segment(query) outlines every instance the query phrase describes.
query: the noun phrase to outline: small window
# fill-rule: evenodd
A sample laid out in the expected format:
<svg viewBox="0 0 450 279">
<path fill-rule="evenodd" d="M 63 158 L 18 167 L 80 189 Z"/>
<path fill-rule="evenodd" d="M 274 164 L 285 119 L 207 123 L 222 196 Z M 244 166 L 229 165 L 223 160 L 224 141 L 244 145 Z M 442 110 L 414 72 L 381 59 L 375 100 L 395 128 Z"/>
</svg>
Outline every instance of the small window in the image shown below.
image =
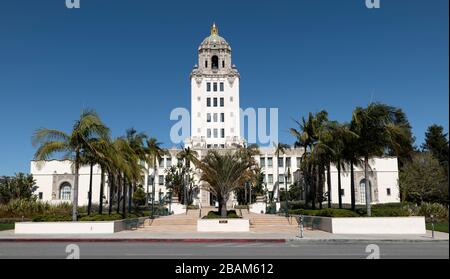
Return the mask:
<svg viewBox="0 0 450 279">
<path fill-rule="evenodd" d="M 268 157 L 267 164 L 268 162 L 268 167 L 272 167 L 273 165 L 273 158 L 272 157 Z"/>
<path fill-rule="evenodd" d="M 38 196 L 39 200 L 42 200 L 43 198 L 43 192 L 39 192 Z"/>
<path fill-rule="evenodd" d="M 217 92 L 217 82 L 214 82 L 213 85 L 213 91 L 216 92 Z"/>
<path fill-rule="evenodd" d="M 340 194 L 341 196 L 345 196 L 345 190 L 343 189 L 341 189 Z"/>
<path fill-rule="evenodd" d="M 164 185 L 164 175 L 159 175 L 159 183 L 160 187 L 162 185 Z"/>
<path fill-rule="evenodd" d="M 273 184 L 273 174 L 268 174 L 268 182 L 269 184 Z"/>
<path fill-rule="evenodd" d="M 222 82 L 220 82 L 220 91 L 223 92 L 224 90 L 224 83 Z"/>
<path fill-rule="evenodd" d="M 223 124 L 224 120 L 225 115 L 224 117 L 224 115 L 226 114 L 222 113 L 220 115 L 220 120 Z"/>
<path fill-rule="evenodd" d="M 207 92 L 210 92 L 211 90 L 211 83 L 209 82 L 207 82 Z"/>
<path fill-rule="evenodd" d="M 67 182 L 64 182 L 60 187 L 60 194 L 59 199 L 62 200 L 71 200 L 71 184 Z"/>
<path fill-rule="evenodd" d="M 286 159 L 286 167 L 290 168 L 291 166 L 291 159 L 292 158 L 288 157 Z"/>
<path fill-rule="evenodd" d="M 218 102 L 217 98 L 214 98 L 213 102 L 214 101 L 213 103 L 214 107 L 217 107 L 218 103 L 217 100 Z"/>
<path fill-rule="evenodd" d="M 282 157 L 280 158 L 278 158 L 278 167 L 283 167 L 284 165 L 284 161 Z"/>
<path fill-rule="evenodd" d="M 389 188 L 386 189 L 387 193 L 387 196 L 391 196 L 391 189 Z"/>
<path fill-rule="evenodd" d="M 279 184 L 284 184 L 284 180 L 285 178 L 283 174 L 279 174 L 278 179 Z"/>
<path fill-rule="evenodd" d="M 230 102 L 233 102 L 233 97 L 231 95 L 230 100 Z"/>
<path fill-rule="evenodd" d="M 167 157 L 166 162 L 167 167 L 171 167 L 172 165 L 172 158 L 168 158 Z"/>
<path fill-rule="evenodd" d="M 224 107 L 224 98 L 220 98 L 220 107 Z"/>
<path fill-rule="evenodd" d="M 213 129 L 213 136 L 214 138 L 218 138 L 218 129 Z"/>
<path fill-rule="evenodd" d="M 221 138 L 225 138 L 225 129 L 222 128 L 221 131 Z"/>
<path fill-rule="evenodd" d="M 207 138 L 211 138 L 211 129 L 207 129 Z"/>
<path fill-rule="evenodd" d="M 225 68 L 225 61 L 223 59 L 222 64 L 222 68 Z"/>
<path fill-rule="evenodd" d="M 301 157 L 297 157 L 296 159 L 297 163 L 297 168 L 301 168 L 302 157 L 301 159 Z"/>
<path fill-rule="evenodd" d="M 262 157 L 260 159 L 260 166 L 261 168 L 265 167 L 265 159 L 266 158 Z"/>
<path fill-rule="evenodd" d="M 211 122 L 211 113 L 207 113 L 207 122 Z"/>
<path fill-rule="evenodd" d="M 211 98 L 207 98 L 207 107 L 211 107 Z"/>
<path fill-rule="evenodd" d="M 219 67 L 219 60 L 218 56 L 214 55 L 213 57 L 212 55 L 212 69 L 218 69 Z"/>
<path fill-rule="evenodd" d="M 208 68 L 208 61 L 205 61 L 205 68 Z"/>
</svg>

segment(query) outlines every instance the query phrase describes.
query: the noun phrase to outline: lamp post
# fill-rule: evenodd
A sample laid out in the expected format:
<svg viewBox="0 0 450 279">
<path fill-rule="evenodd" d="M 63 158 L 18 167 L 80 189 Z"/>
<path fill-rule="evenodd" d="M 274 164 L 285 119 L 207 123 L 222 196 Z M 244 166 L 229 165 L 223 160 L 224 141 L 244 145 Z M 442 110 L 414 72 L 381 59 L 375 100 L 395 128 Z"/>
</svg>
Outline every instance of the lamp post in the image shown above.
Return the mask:
<svg viewBox="0 0 450 279">
<path fill-rule="evenodd" d="M 154 208 L 155 192 L 155 176 L 156 178 L 155 172 L 154 175 L 153 173 L 151 177 L 152 183 L 152 201 L 151 216 L 152 220 L 154 217 Z"/>
<path fill-rule="evenodd" d="M 289 166 L 286 173 L 285 171 L 285 206 L 286 204 L 285 210 L 285 214 L 287 218 L 289 216 L 288 207 L 288 188 L 287 190 L 288 184 L 287 186 L 288 182 L 288 178 L 290 175 L 290 169 Z"/>
</svg>

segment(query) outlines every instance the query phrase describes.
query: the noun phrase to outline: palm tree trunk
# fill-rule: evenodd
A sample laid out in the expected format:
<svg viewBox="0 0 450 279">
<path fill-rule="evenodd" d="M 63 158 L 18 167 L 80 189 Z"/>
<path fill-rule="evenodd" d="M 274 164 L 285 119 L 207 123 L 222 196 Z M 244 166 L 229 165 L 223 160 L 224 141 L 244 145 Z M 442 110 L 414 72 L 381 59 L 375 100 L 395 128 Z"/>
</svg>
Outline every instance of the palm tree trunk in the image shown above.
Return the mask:
<svg viewBox="0 0 450 279">
<path fill-rule="evenodd" d="M 369 160 L 368 156 L 365 156 L 364 161 L 364 167 L 365 185 L 366 198 L 367 216 L 370 217 L 371 217 L 371 198 L 370 183 L 368 175 L 368 160 Z"/>
<path fill-rule="evenodd" d="M 115 180 L 115 176 L 111 174 L 109 174 L 109 185 L 110 189 L 109 198 L 109 208 L 108 212 L 110 216 L 112 213 L 113 204 L 113 200 L 115 188 L 114 184 Z"/>
<path fill-rule="evenodd" d="M 315 181 L 315 166 L 312 166 L 312 170 L 310 175 L 311 183 L 312 202 L 312 209 L 315 210 L 316 208 L 316 201 L 317 197 Z"/>
<path fill-rule="evenodd" d="M 351 173 L 350 177 L 351 181 L 351 208 L 354 212 L 355 208 L 355 191 L 354 174 L 354 165 L 352 160 L 350 163 Z"/>
<path fill-rule="evenodd" d="M 104 169 L 105 168 L 101 167 L 101 176 L 100 189 L 99 206 L 99 214 L 103 214 L 103 202 L 104 190 L 105 178 Z"/>
<path fill-rule="evenodd" d="M 129 187 L 128 198 L 128 212 L 130 212 L 131 214 L 132 208 L 132 199 L 133 187 L 133 183 L 130 183 Z"/>
<path fill-rule="evenodd" d="M 323 175 L 322 177 L 323 171 L 323 167 L 321 164 L 318 169 L 318 184 L 319 202 L 319 208 L 322 209 L 323 205 L 322 206 L 323 200 Z"/>
<path fill-rule="evenodd" d="M 87 214 L 89 215 L 91 214 L 92 202 L 92 189 L 93 171 L 93 164 L 91 161 L 90 166 L 90 175 L 89 186 L 88 199 L 88 203 Z"/>
<path fill-rule="evenodd" d="M 341 164 L 340 160 L 337 161 L 338 179 L 338 196 L 339 208 L 342 209 L 342 198 L 341 191 L 342 193 L 341 176 Z"/>
<path fill-rule="evenodd" d="M 127 196 L 127 181 L 124 175 L 123 182 L 123 194 L 122 213 L 125 218 L 126 214 L 126 204 L 127 200 L 126 202 Z"/>
<path fill-rule="evenodd" d="M 78 198 L 79 178 L 80 158 L 80 154 L 79 150 L 76 151 L 75 164 L 75 174 L 73 191 L 72 204 L 72 221 L 77 221 L 78 207 Z"/>
<path fill-rule="evenodd" d="M 227 207 L 226 202 L 227 204 L 227 200 L 224 196 L 222 199 L 222 204 L 220 210 L 222 219 L 223 218 L 227 218 Z"/>
<path fill-rule="evenodd" d="M 327 167 L 327 183 L 328 201 L 328 208 L 331 208 L 332 199 L 331 184 L 331 175 L 330 171 L 331 167 L 330 166 L 330 162 L 328 162 Z"/>
<path fill-rule="evenodd" d="M 118 180 L 117 195 L 117 206 L 116 211 L 118 215 L 120 212 L 121 195 L 122 189 L 122 180 L 120 175 L 118 175 L 117 180 Z"/>
</svg>

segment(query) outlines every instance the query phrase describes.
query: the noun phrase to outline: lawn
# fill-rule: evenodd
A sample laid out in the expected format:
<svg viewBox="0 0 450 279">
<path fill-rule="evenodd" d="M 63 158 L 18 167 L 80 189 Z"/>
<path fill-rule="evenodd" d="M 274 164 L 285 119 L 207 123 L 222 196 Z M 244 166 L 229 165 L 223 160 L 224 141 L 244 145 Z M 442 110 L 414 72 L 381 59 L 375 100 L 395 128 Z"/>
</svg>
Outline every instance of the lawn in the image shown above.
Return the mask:
<svg viewBox="0 0 450 279">
<path fill-rule="evenodd" d="M 444 232 L 449 233 L 449 223 L 435 223 L 435 231 Z M 426 226 L 427 230 L 432 230 L 432 228 L 431 223 L 427 223 Z"/>
<path fill-rule="evenodd" d="M 6 230 L 10 230 L 14 229 L 14 223 L 0 223 L 0 231 Z"/>
</svg>

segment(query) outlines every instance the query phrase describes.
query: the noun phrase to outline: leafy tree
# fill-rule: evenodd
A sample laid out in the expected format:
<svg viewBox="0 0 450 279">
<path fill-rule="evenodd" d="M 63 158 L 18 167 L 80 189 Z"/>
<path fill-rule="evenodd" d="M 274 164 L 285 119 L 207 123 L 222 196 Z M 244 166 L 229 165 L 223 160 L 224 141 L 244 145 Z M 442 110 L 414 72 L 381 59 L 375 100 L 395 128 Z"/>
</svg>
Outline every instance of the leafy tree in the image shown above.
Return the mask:
<svg viewBox="0 0 450 279">
<path fill-rule="evenodd" d="M 448 134 L 444 132 L 444 128 L 441 126 L 435 124 L 428 127 L 425 136 L 425 141 L 422 147 L 423 151 L 427 151 L 431 153 L 447 171 L 448 175 L 449 159 L 449 145 Z"/>
<path fill-rule="evenodd" d="M 448 200 L 449 188 L 444 169 L 440 165 L 438 160 L 432 156 L 431 152 L 419 152 L 413 156 L 412 161 L 406 163 L 400 173 L 399 182 L 403 200 L 420 204 L 424 202 L 436 202 L 448 205 Z"/>
<path fill-rule="evenodd" d="M 142 185 L 138 185 L 135 190 L 132 197 L 135 208 L 138 209 L 139 206 L 141 206 L 145 205 L 146 199 L 146 194 Z"/>
<path fill-rule="evenodd" d="M 35 198 L 35 194 L 34 194 L 38 187 L 37 187 L 34 179 L 31 174 L 18 173 L 13 177 L 6 177 L 0 180 L 0 204 L 7 204 L 10 200 L 21 199 L 30 199 Z"/>
</svg>

